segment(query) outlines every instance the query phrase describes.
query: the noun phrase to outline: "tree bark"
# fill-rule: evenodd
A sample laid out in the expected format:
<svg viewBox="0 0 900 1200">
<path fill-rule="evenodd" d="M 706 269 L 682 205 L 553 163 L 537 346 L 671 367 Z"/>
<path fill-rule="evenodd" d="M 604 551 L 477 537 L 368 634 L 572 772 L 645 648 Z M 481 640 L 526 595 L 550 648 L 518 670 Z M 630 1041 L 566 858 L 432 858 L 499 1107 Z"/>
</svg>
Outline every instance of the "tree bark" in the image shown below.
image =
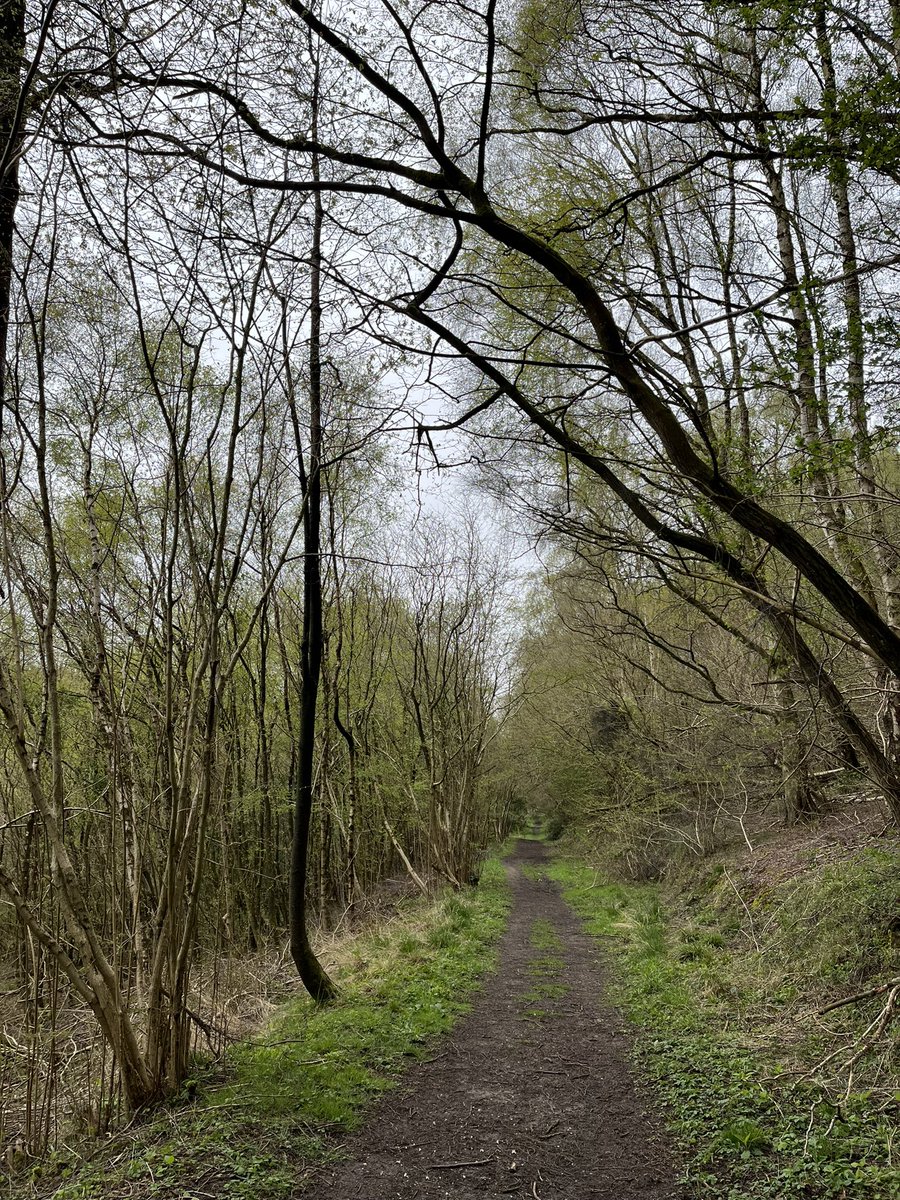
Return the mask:
<svg viewBox="0 0 900 1200">
<path fill-rule="evenodd" d="M 317 958 L 309 939 L 307 901 L 310 826 L 313 811 L 316 716 L 323 647 L 322 580 L 321 575 L 322 436 L 321 387 L 321 247 L 323 216 L 321 192 L 315 192 L 310 268 L 311 278 L 309 360 L 309 459 L 306 487 L 304 527 L 304 577 L 303 638 L 301 652 L 301 701 L 290 878 L 290 950 L 301 980 L 314 1000 L 322 1004 L 336 997 L 337 989 Z M 318 174 L 318 165 L 315 161 L 313 171 Z"/>
<path fill-rule="evenodd" d="M 6 360 L 10 321 L 13 247 L 16 209 L 19 197 L 18 160 L 22 140 L 21 101 L 21 82 L 25 44 L 25 0 L 3 0 L 0 4 L 0 409 L 5 404 Z"/>
</svg>

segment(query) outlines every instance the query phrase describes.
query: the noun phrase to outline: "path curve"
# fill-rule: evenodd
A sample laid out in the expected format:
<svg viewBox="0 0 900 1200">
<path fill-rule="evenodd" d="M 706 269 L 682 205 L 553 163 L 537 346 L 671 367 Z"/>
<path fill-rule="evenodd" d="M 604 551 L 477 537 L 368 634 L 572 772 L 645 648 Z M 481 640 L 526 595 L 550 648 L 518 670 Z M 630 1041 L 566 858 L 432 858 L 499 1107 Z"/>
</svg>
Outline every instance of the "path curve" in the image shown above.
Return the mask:
<svg viewBox="0 0 900 1200">
<path fill-rule="evenodd" d="M 603 1002 L 603 974 L 596 945 L 550 882 L 527 870 L 547 861 L 544 845 L 521 839 L 507 862 L 513 901 L 508 928 L 500 944 L 498 970 L 488 978 L 471 1011 L 437 1047 L 435 1058 L 412 1068 L 399 1087 L 374 1104 L 360 1130 L 347 1143 L 348 1160 L 322 1170 L 302 1194 L 304 1200 L 472 1200 L 518 1196 L 535 1200 L 678 1200 L 675 1168 L 660 1125 L 636 1088 L 628 1062 L 628 1038 L 621 1015 Z"/>
</svg>

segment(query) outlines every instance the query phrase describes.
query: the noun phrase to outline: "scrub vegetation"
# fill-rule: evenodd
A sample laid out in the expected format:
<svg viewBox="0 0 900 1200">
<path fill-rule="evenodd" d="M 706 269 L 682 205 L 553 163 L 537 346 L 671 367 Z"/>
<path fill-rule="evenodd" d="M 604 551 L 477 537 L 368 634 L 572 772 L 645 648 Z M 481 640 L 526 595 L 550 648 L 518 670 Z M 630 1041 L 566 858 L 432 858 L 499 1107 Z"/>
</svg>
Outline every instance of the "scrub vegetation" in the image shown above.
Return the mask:
<svg viewBox="0 0 900 1200">
<path fill-rule="evenodd" d="M 674 885 L 610 883 L 604 872 L 564 854 L 547 871 L 592 934 L 600 939 L 615 969 L 615 993 L 635 1026 L 635 1058 L 678 1139 L 690 1195 L 754 1200 L 812 1196 L 826 1200 L 883 1200 L 900 1195 L 900 1111 L 896 1037 L 874 1036 L 891 989 L 822 1015 L 838 996 L 865 991 L 900 967 L 895 931 L 900 896 L 895 853 L 870 849 L 830 865 L 808 864 L 802 872 L 742 898 L 729 881 L 746 885 L 741 863 L 713 863 Z"/>
<path fill-rule="evenodd" d="M 434 1042 L 468 1009 L 473 992 L 494 961 L 494 944 L 504 927 L 509 903 L 504 870 L 496 859 L 487 862 L 479 888 L 433 901 L 408 899 L 368 929 L 341 939 L 327 958 L 340 988 L 340 999 L 325 1008 L 299 997 L 286 1004 L 254 1037 L 234 1045 L 217 1063 L 198 1061 L 182 1089 L 154 1116 L 139 1122 L 105 1144 L 77 1144 L 11 1181 L 9 1195 L 67 1200 L 105 1200 L 119 1196 L 190 1200 L 210 1195 L 258 1200 L 292 1197 L 315 1166 L 341 1154 L 341 1137 L 357 1125 L 365 1105 L 397 1081 L 400 1073 L 434 1051 Z"/>
</svg>

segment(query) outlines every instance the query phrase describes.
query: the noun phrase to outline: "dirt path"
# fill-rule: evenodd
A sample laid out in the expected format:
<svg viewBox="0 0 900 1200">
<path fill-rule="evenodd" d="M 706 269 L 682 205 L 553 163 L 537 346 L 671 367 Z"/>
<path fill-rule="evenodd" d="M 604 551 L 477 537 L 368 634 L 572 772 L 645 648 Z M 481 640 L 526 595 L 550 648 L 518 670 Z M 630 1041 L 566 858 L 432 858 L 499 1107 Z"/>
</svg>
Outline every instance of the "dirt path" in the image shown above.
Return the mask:
<svg viewBox="0 0 900 1200">
<path fill-rule="evenodd" d="M 485 1197 L 519 1196 L 539 1200 L 676 1200 L 675 1171 L 657 1120 L 648 1116 L 627 1064 L 627 1039 L 620 1016 L 602 1003 L 603 981 L 595 944 L 549 883 L 531 878 L 520 868 L 545 862 L 546 852 L 541 844 L 521 840 L 509 862 L 513 902 L 509 927 L 501 943 L 499 969 L 487 981 L 472 1011 L 440 1046 L 435 1058 L 412 1069 L 403 1084 L 375 1105 L 362 1129 L 349 1141 L 349 1160 L 322 1171 L 303 1194 L 305 1200 L 481 1200 Z"/>
</svg>

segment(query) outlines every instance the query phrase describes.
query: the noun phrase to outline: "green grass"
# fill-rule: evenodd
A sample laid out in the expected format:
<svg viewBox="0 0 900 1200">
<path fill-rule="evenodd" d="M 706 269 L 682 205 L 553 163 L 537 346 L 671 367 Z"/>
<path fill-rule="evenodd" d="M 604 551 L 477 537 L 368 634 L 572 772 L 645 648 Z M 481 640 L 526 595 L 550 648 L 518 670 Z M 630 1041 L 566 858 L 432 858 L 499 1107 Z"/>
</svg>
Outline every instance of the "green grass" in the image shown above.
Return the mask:
<svg viewBox="0 0 900 1200">
<path fill-rule="evenodd" d="M 533 922 L 529 934 L 530 943 L 534 948 L 544 950 L 557 950 L 561 948 L 562 943 L 552 924 L 543 918 Z"/>
<path fill-rule="evenodd" d="M 524 1007 L 520 1015 L 525 1020 L 540 1021 L 555 1016 L 554 1010 L 543 1007 L 544 1003 L 562 999 L 569 991 L 569 986 L 560 978 L 565 966 L 564 959 L 556 952 L 562 949 L 562 942 L 551 922 L 539 918 L 533 923 L 529 932 L 529 940 L 532 947 L 540 953 L 530 960 L 526 970 L 535 982 L 522 996 Z M 541 874 L 536 869 L 530 868 L 532 874 Z"/>
<path fill-rule="evenodd" d="M 824 871 L 819 890 L 812 879 L 758 906 L 758 921 L 771 931 L 773 964 L 745 938 L 737 938 L 733 914 L 710 904 L 688 925 L 666 917 L 657 886 L 608 883 L 584 864 L 556 861 L 547 873 L 561 884 L 565 898 L 595 936 L 603 938 L 618 968 L 617 998 L 636 1025 L 636 1058 L 642 1072 L 648 1076 L 679 1144 L 689 1195 L 719 1200 L 896 1200 L 900 1195 L 900 1092 L 892 1098 L 858 1087 L 840 1104 L 816 1082 L 793 1086 L 777 1076 L 782 1065 L 773 1055 L 779 1039 L 772 1034 L 772 1004 L 785 1004 L 767 993 L 773 981 L 786 986 L 789 1000 L 793 977 L 818 971 L 818 981 L 858 979 L 860 956 L 870 965 L 884 963 L 888 952 L 872 924 L 891 887 L 881 860 L 843 869 L 844 887 Z M 814 1062 L 822 1045 L 804 1028 L 794 1028 L 791 1061 Z M 833 907 L 819 930 L 807 914 L 816 912 L 823 896 Z M 794 947 L 787 935 L 797 928 Z"/>
<path fill-rule="evenodd" d="M 876 975 L 898 971 L 897 934 L 900 930 L 900 870 L 896 854 L 872 848 L 836 864 L 815 870 L 760 897 L 754 907 L 760 910 L 763 921 L 771 916 L 776 931 L 770 954 L 793 982 L 802 984 L 804 979 L 819 980 L 840 995 Z"/>
<path fill-rule="evenodd" d="M 466 1009 L 482 975 L 494 965 L 494 944 L 505 926 L 509 902 L 504 870 L 497 859 L 486 863 L 478 890 L 451 896 L 426 909 L 420 901 L 385 934 L 372 933 L 356 951 L 356 968 L 341 976 L 339 1001 L 319 1010 L 302 998 L 287 1006 L 259 1040 L 235 1047 L 229 1055 L 224 1082 L 192 1081 L 185 1093 L 198 1098 L 174 1103 L 118 1144 L 118 1151 L 63 1165 L 60 1157 L 10 1191 L 10 1196 L 52 1196 L 57 1200 L 108 1200 L 120 1196 L 186 1200 L 214 1195 L 222 1200 L 287 1200 L 308 1168 L 340 1153 L 340 1137 L 356 1125 L 367 1102 L 395 1083 L 404 1064 L 428 1055 L 434 1038 L 447 1031 Z"/>
</svg>

